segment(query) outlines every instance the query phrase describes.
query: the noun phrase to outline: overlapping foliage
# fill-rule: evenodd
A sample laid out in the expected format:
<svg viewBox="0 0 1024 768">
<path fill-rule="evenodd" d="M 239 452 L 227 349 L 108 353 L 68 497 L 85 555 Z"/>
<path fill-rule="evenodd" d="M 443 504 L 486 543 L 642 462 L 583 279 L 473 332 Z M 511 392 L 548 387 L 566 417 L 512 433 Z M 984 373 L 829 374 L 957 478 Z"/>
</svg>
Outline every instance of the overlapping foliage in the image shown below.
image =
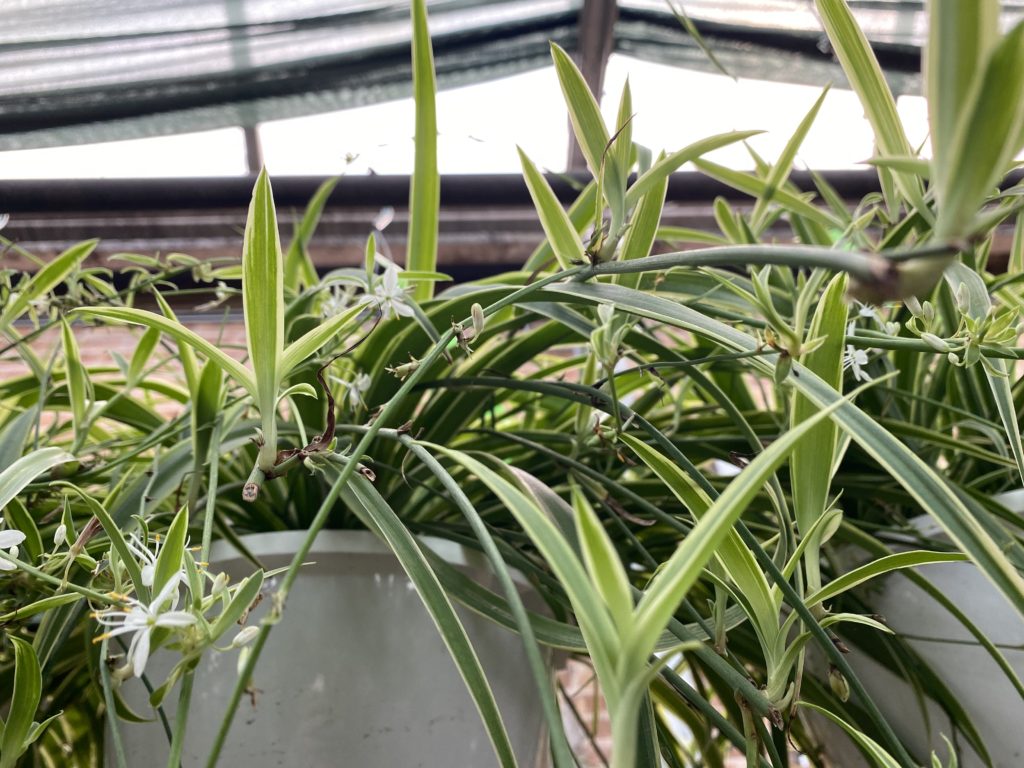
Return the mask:
<svg viewBox="0 0 1024 768">
<path fill-rule="evenodd" d="M 756 172 L 736 173 L 702 157 L 753 132 L 726 133 L 656 157 L 632 141 L 629 89 L 609 127 L 570 58 L 555 46 L 553 60 L 593 181 L 566 212 L 525 152 L 522 169 L 547 239 L 520 271 L 435 292 L 438 207 L 432 68 L 423 2 L 414 2 L 418 161 L 412 186 L 408 270 L 388 260 L 383 232 L 370 235 L 365 266 L 318 276 L 305 250 L 335 180 L 323 186 L 284 252 L 267 174 L 256 180 L 239 268 L 174 257 L 123 256 L 129 287 L 116 291 L 106 270 L 81 266 L 96 243 L 76 245 L 29 278 L 4 273 L 0 332 L 30 373 L 0 383 L 0 503 L 4 516 L 0 610 L 11 653 L 0 671 L 9 700 L 0 765 L 62 763 L 99 764 L 103 716 L 116 725 L 109 747 L 123 763 L 116 734 L 134 717 L 118 695 L 118 678 L 144 674 L 149 651 L 163 645 L 181 654 L 170 680 L 152 682 L 156 710 L 173 689 L 187 706 L 200 654 L 212 650 L 264 586 L 263 572 L 228 589 L 204 564 L 214 535 L 245 551 L 244 533 L 301 528 L 309 534 L 276 588 L 271 618 L 230 643 L 244 648 L 237 687 L 209 764 L 215 764 L 250 676 L 315 535 L 323 527 L 369 527 L 393 548 L 443 635 L 487 726 L 499 765 L 515 765 L 499 709 L 452 604 L 458 601 L 521 634 L 549 728 L 554 765 L 574 765 L 542 647 L 560 647 L 593 664 L 613 722 L 613 766 L 722 765 L 729 749 L 744 751 L 749 765 L 784 766 L 793 747 L 822 760 L 808 716 L 819 711 L 842 725 L 878 765 L 920 765 L 859 683 L 841 641 L 916 671 L 912 681 L 948 711 L 962 739 L 984 758 L 987 745 L 941 679 L 872 614 L 864 582 L 925 563 L 970 560 L 1024 613 L 1019 521 L 991 499 L 1024 479 L 1024 452 L 1017 423 L 1024 392 L 1015 371 L 1024 246 L 1019 188 L 993 192 L 1024 139 L 1020 27 L 1001 37 L 990 26 L 957 21 L 977 3 L 934 2 L 928 70 L 934 161 L 913 155 L 874 57 L 842 0 L 818 0 L 822 20 L 875 129 L 882 189 L 851 211 L 821 179 L 813 192 L 792 185 L 789 175 L 820 100 L 774 163 L 752 153 Z M 750 207 L 714 201 L 720 232 L 683 231 L 660 225 L 668 174 L 689 162 L 753 197 Z M 185 272 L 211 285 L 215 304 L 242 295 L 247 349 L 227 350 L 177 321 L 172 277 Z M 79 320 L 144 327 L 132 358 L 103 367 L 82 363 Z M 417 534 L 441 536 L 483 551 L 499 579 L 500 593 L 482 588 L 417 544 Z M 934 516 L 949 538 L 897 550 L 891 538 L 917 513 Z M 998 226 L 1016 228 L 1008 273 L 996 276 L 987 262 Z M 926 593 L 952 610 L 1024 693 L 998 648 L 919 576 L 908 571 Z M 524 573 L 550 608 L 546 616 L 525 609 L 509 571 Z M 173 766 L 189 731 L 183 717 L 166 725 Z M 47 358 L 31 342 L 59 330 L 61 342 Z M 126 663 L 111 670 L 106 660 L 130 631 Z M 807 661 L 812 647 L 830 663 L 825 675 Z M 714 244 L 694 250 L 664 251 L 664 242 Z M 839 551 L 867 553 L 853 567 Z"/>
</svg>

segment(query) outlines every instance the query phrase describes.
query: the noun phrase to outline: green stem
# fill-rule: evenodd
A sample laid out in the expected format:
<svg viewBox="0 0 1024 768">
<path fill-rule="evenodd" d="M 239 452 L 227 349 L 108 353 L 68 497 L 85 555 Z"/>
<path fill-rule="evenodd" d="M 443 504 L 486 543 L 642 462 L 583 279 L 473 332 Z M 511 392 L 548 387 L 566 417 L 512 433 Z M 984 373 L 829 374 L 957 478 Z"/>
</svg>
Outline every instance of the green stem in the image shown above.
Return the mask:
<svg viewBox="0 0 1024 768">
<path fill-rule="evenodd" d="M 209 451 L 210 471 L 204 515 L 200 560 L 208 563 L 210 551 L 215 513 L 219 475 L 219 470 L 221 431 L 222 422 L 219 418 L 214 424 Z"/>
<path fill-rule="evenodd" d="M 583 279 L 596 275 L 626 274 L 649 271 L 660 271 L 677 267 L 726 267 L 776 265 L 807 269 L 824 268 L 832 272 L 844 271 L 863 283 L 872 285 L 887 282 L 890 278 L 890 261 L 881 255 L 839 251 L 829 248 L 802 246 L 749 245 L 716 247 L 663 254 L 625 261 L 604 262 L 591 267 Z"/>
<path fill-rule="evenodd" d="M 454 338 L 454 330 L 449 328 L 431 348 L 418 367 L 402 384 L 377 417 L 351 453 L 353 460 L 346 462 L 311 523 L 304 539 L 282 579 L 282 584 L 275 598 L 275 604 L 283 607 L 301 566 L 306 559 L 317 534 L 325 524 L 344 486 L 348 483 L 358 466 L 358 457 L 365 455 L 377 434 L 393 416 L 418 382 L 442 356 L 445 348 Z M 263 623 L 245 665 L 238 678 L 207 761 L 208 768 L 215 768 L 238 707 L 273 624 Z M 485 317 L 491 315 L 552 283 L 583 272 L 584 267 L 575 267 L 548 276 L 509 294 L 484 310 Z M 467 317 L 464 322 L 468 325 L 473 321 Z"/>
<path fill-rule="evenodd" d="M 167 764 L 168 768 L 181 768 L 181 756 L 186 732 L 190 701 L 194 682 L 194 669 L 184 673 L 182 680 L 178 706 L 175 717 L 174 730 Z"/>
<path fill-rule="evenodd" d="M 107 664 L 109 638 L 102 640 L 100 656 L 100 673 L 106 711 L 106 718 L 110 731 L 113 750 L 118 768 L 128 768 L 120 732 L 112 688 L 109 668 Z"/>
<path fill-rule="evenodd" d="M 485 524 L 459 485 L 437 460 L 424 448 L 408 436 L 394 433 L 398 440 L 413 452 L 434 474 L 449 493 L 452 500 L 464 515 L 489 560 L 513 615 L 522 638 L 525 652 L 537 686 L 545 716 L 549 725 L 552 752 L 556 768 L 569 768 L 575 764 L 564 731 L 561 727 L 561 717 L 551 684 L 549 668 L 543 659 L 525 608 L 518 590 Z"/>
<path fill-rule="evenodd" d="M 870 348 L 914 351 L 938 355 L 944 355 L 919 339 L 889 336 L 880 334 L 876 335 L 868 332 L 846 336 L 847 343 L 863 348 Z M 1017 360 L 1024 359 L 1024 349 L 982 345 L 981 350 L 984 357 Z"/>
<path fill-rule="evenodd" d="M 59 592 L 69 591 L 77 593 L 97 602 L 108 605 L 120 604 L 122 601 L 112 598 L 108 595 L 75 584 L 71 582 L 66 583 L 62 580 L 9 555 L 6 551 L 0 550 L 0 559 L 15 565 L 18 570 L 30 575 L 39 580 L 53 585 L 59 588 Z"/>
<path fill-rule="evenodd" d="M 636 768 L 636 760 L 638 743 L 639 721 L 639 712 L 642 699 L 630 696 L 626 696 L 617 702 L 608 702 L 608 706 L 611 723 L 612 743 L 611 768 Z"/>
</svg>

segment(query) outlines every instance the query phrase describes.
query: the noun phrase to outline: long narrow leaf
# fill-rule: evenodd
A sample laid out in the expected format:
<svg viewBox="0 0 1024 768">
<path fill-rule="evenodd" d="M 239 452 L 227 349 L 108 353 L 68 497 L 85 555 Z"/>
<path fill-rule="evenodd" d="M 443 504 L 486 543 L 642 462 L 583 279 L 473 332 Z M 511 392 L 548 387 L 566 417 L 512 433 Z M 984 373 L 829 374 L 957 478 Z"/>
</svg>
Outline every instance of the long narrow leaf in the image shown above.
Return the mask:
<svg viewBox="0 0 1024 768">
<path fill-rule="evenodd" d="M 493 695 L 476 654 L 454 609 L 416 541 L 384 499 L 366 479 L 357 476 L 341 493 L 341 498 L 365 519 L 371 529 L 377 530 L 393 551 L 415 587 L 437 627 L 474 700 L 493 745 L 499 764 L 504 768 L 516 766 L 516 760 Z"/>
<path fill-rule="evenodd" d="M 1024 579 L 1008 560 L 1000 543 L 993 538 L 993 532 L 979 521 L 934 469 L 864 412 L 851 403 L 845 403 L 833 415 L 841 427 L 901 485 L 925 512 L 934 517 L 957 544 L 1020 612 L 1024 615 Z M 617 286 L 575 283 L 548 287 L 549 291 L 576 296 L 584 300 L 615 303 L 620 309 L 686 329 L 737 351 L 753 352 L 758 349 L 758 342 L 749 335 L 686 307 L 660 297 L 640 293 Z M 843 401 L 840 395 L 812 372 L 794 363 L 795 376 L 790 377 L 791 384 L 821 408 Z M 774 361 L 770 358 L 752 358 L 753 364 L 770 374 L 774 369 Z"/>
<path fill-rule="evenodd" d="M 251 371 L 217 347 L 182 325 L 158 314 L 144 310 L 124 307 L 94 308 L 73 309 L 69 314 L 78 314 L 110 321 L 139 325 L 158 329 L 179 341 L 192 347 L 217 364 L 240 385 L 255 397 L 256 391 L 256 383 Z"/>
<path fill-rule="evenodd" d="M 264 169 L 260 174 L 254 187 L 245 230 L 242 261 L 243 271 L 243 306 L 245 317 L 247 345 L 254 374 L 256 400 L 261 414 L 273 413 L 280 380 L 280 359 L 284 344 L 283 258 L 280 245 L 276 214 L 269 177 Z"/>
<path fill-rule="evenodd" d="M 4 508 L 12 499 L 41 474 L 58 465 L 75 461 L 74 456 L 62 449 L 55 447 L 48 447 L 37 450 L 22 457 L 0 472 L 0 511 Z"/>
<path fill-rule="evenodd" d="M 99 241 L 90 239 L 70 247 L 36 273 L 23 287 L 12 294 L 0 312 L 0 330 L 5 329 L 19 317 L 27 309 L 31 302 L 41 297 L 61 282 L 87 257 L 92 253 Z"/>
<path fill-rule="evenodd" d="M 551 52 L 559 82 L 568 108 L 570 120 L 575 134 L 592 174 L 596 177 L 601 176 L 604 153 L 609 141 L 609 135 L 596 100 L 582 75 L 568 54 L 556 44 L 551 43 Z"/>
<path fill-rule="evenodd" d="M 415 151 L 414 169 L 410 182 L 409 225 L 406 267 L 414 271 L 435 272 L 437 259 L 440 192 L 440 179 L 437 162 L 436 82 L 432 46 L 428 26 L 426 0 L 413 0 L 411 5 L 412 17 L 412 51 L 413 83 L 416 112 Z M 433 282 L 416 283 L 413 296 L 416 301 L 424 301 L 433 297 Z"/>
<path fill-rule="evenodd" d="M 40 668 L 37 658 L 31 645 L 23 639 L 8 636 L 14 648 L 14 686 L 11 697 L 11 708 L 0 741 L 0 768 L 14 768 L 24 748 L 32 729 L 33 721 L 41 697 L 42 683 Z"/>
<path fill-rule="evenodd" d="M 545 233 L 560 267 L 566 270 L 574 262 L 583 258 L 585 248 L 579 234 L 544 177 L 520 148 L 519 154 L 525 180 Z"/>
</svg>

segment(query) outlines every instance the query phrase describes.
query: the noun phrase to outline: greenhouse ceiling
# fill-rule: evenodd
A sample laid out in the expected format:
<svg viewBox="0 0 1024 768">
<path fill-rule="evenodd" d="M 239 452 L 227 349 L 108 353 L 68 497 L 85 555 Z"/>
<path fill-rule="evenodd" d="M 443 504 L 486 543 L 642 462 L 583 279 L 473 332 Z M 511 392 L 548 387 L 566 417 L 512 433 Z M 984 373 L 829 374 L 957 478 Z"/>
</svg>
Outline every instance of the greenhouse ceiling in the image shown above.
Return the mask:
<svg viewBox="0 0 1024 768">
<path fill-rule="evenodd" d="M 63 146 L 245 126 L 375 104 L 409 95 L 408 11 L 406 2 L 373 0 L 170 0 L 156 4 L 143 0 L 25 0 L 0 29 L 0 150 Z M 723 70 L 734 77 L 816 85 L 843 84 L 810 1 L 802 0 L 491 0 L 438 0 L 429 3 L 440 88 L 454 88 L 539 69 L 547 64 L 549 40 L 578 53 L 592 82 L 599 83 L 610 54 L 705 72 Z M 852 0 L 850 4 L 878 53 L 897 93 L 916 93 L 924 3 L 904 0 Z M 1007 0 L 1004 13 L 1015 18 L 1024 14 L 1023 0 Z"/>
</svg>

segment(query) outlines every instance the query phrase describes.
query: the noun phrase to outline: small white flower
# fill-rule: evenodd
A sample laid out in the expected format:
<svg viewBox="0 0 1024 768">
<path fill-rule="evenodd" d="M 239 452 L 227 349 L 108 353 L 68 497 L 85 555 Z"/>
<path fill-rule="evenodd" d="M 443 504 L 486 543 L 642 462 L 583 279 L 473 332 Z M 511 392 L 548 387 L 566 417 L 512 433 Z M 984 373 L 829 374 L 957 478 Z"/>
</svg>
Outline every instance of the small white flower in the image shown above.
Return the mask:
<svg viewBox="0 0 1024 768">
<path fill-rule="evenodd" d="M 142 677 L 150 652 L 152 631 L 157 627 L 182 628 L 194 624 L 198 619 L 189 612 L 176 610 L 180 574 L 175 574 L 148 606 L 135 598 L 125 598 L 129 607 L 112 607 L 92 614 L 102 626 L 109 627 L 108 631 L 94 639 L 94 642 L 128 633 L 133 633 L 126 657 L 126 669 L 130 667 L 135 677 Z"/>
<path fill-rule="evenodd" d="M 342 402 L 343 406 L 347 403 L 350 408 L 354 409 L 361 406 L 365 407 L 365 402 L 362 395 L 369 390 L 372 380 L 368 374 L 363 373 L 359 373 L 350 381 L 340 381 L 343 388 Z"/>
<path fill-rule="evenodd" d="M 851 345 L 847 345 L 843 360 L 843 370 L 851 369 L 853 372 L 855 380 L 865 382 L 871 381 L 871 376 L 863 369 L 867 366 L 869 359 L 866 351 L 862 349 L 858 349 Z"/>
<path fill-rule="evenodd" d="M 151 552 L 136 534 L 132 534 L 126 543 L 130 551 L 139 559 L 141 567 L 141 573 L 143 585 L 147 587 L 152 587 L 154 579 L 157 556 L 159 549 L 159 539 L 157 539 L 156 552 Z"/>
<path fill-rule="evenodd" d="M 230 290 L 225 282 L 221 281 L 217 281 L 217 287 L 214 293 L 214 299 L 205 303 L 196 306 L 195 309 L 200 312 L 207 311 L 218 307 L 230 299 L 234 293 Z"/>
<path fill-rule="evenodd" d="M 228 574 L 221 572 L 214 578 L 210 593 L 212 597 L 218 597 L 223 593 L 227 586 L 229 579 Z"/>
<path fill-rule="evenodd" d="M 381 277 L 375 280 L 372 295 L 368 293 L 361 297 L 360 304 L 373 304 L 380 308 L 384 320 L 388 319 L 393 312 L 396 316 L 415 317 L 414 309 L 407 303 L 406 291 L 399 286 L 399 270 L 393 265 L 388 265 Z"/>
<path fill-rule="evenodd" d="M 351 291 L 348 286 L 340 285 L 334 285 L 329 290 L 326 297 L 321 304 L 321 313 L 324 318 L 330 318 L 340 314 L 350 306 L 352 297 Z"/>
<path fill-rule="evenodd" d="M 67 540 L 67 524 L 61 523 L 54 532 L 53 541 L 55 547 L 59 547 Z"/>
<path fill-rule="evenodd" d="M 18 547 L 26 538 L 25 534 L 17 530 L 0 530 L 0 549 L 5 549 L 11 557 L 17 558 L 19 553 Z M 17 565 L 2 558 L 0 561 L 0 571 L 12 571 L 16 569 Z"/>
<path fill-rule="evenodd" d="M 858 310 L 858 317 L 865 318 L 878 319 L 878 316 L 876 308 L 868 304 L 855 300 Z"/>
</svg>

